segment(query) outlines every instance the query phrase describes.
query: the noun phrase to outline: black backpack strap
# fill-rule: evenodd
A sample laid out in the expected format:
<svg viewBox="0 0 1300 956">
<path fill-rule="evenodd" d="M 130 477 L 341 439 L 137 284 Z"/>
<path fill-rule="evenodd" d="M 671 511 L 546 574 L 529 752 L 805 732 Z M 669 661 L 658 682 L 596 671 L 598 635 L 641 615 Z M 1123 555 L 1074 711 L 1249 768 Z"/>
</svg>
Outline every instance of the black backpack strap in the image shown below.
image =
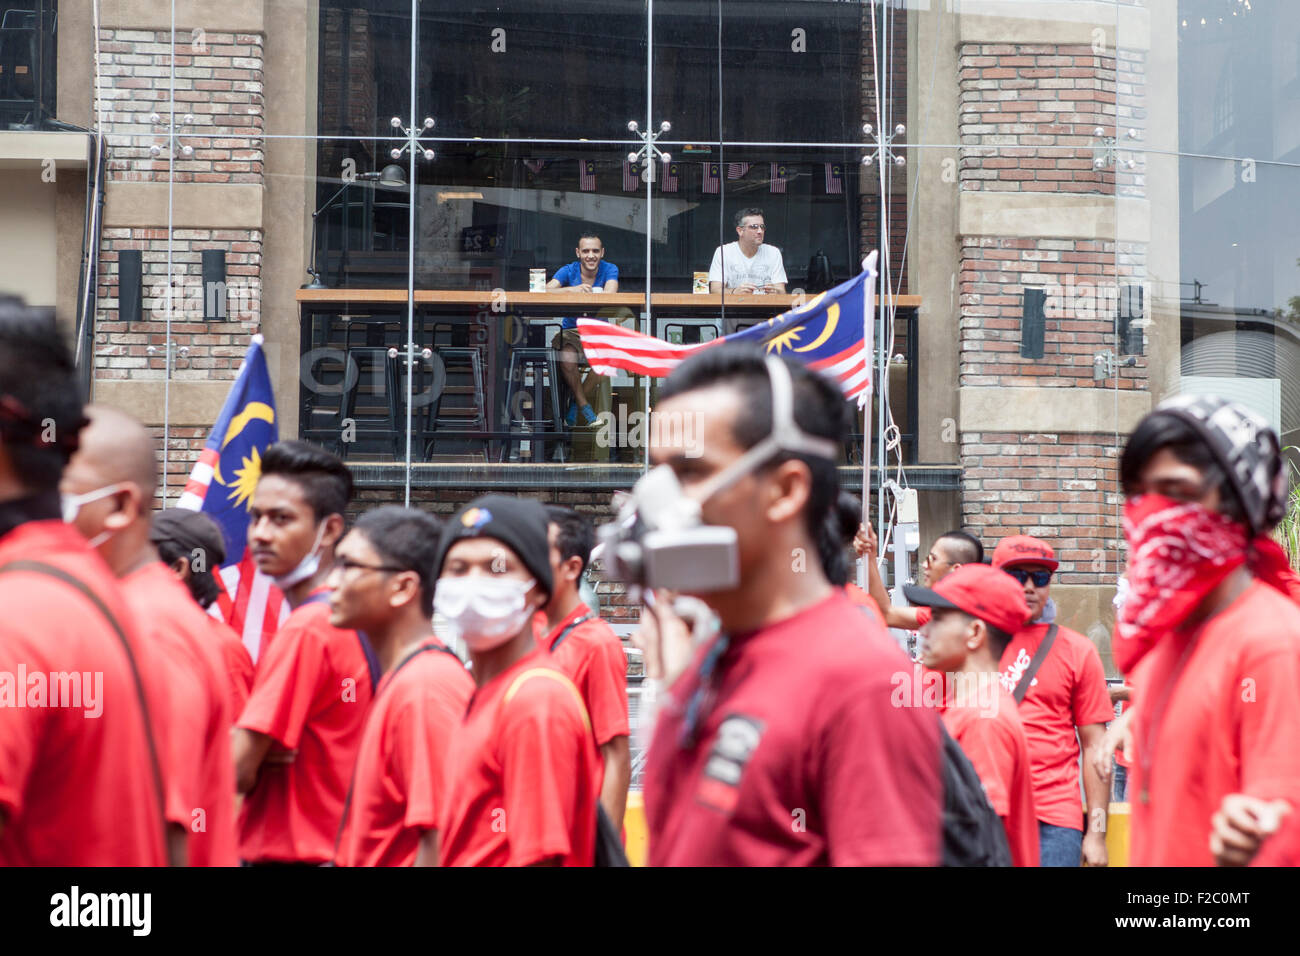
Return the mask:
<svg viewBox="0 0 1300 956">
<path fill-rule="evenodd" d="M 576 627 L 590 620 L 595 616 L 594 612 L 589 612 L 571 623 L 559 634 L 551 644 L 549 649 L 552 653 L 559 646 Z"/>
<path fill-rule="evenodd" d="M 157 746 L 142 678 L 133 649 L 123 627 L 100 597 L 86 584 L 78 578 L 62 569 L 44 562 L 21 560 L 0 566 L 0 574 L 25 571 L 45 575 L 56 579 L 75 589 L 91 602 L 111 627 L 118 639 L 127 658 L 141 711 L 150 760 L 151 772 L 162 818 L 164 852 L 167 844 L 166 798 Z"/>
<path fill-rule="evenodd" d="M 423 653 L 433 651 L 441 652 L 449 655 L 463 666 L 463 662 L 455 652 L 440 644 L 429 642 L 422 644 L 400 661 L 394 668 L 389 677 L 389 686 L 397 674 L 408 664 Z M 356 767 L 354 763 L 353 769 L 340 820 L 329 865 L 335 865 L 337 859 L 353 796 L 356 777 Z"/>
<path fill-rule="evenodd" d="M 372 699 L 377 690 L 382 674 L 376 653 L 368 636 L 364 631 L 356 630 L 360 646 L 367 663 L 372 691 Z M 328 602 L 328 594 L 318 592 L 308 597 L 300 606 L 304 606 L 309 604 L 324 603 Z"/>
<path fill-rule="evenodd" d="M 1041 666 L 1050 652 L 1055 641 L 1058 631 L 1058 625 L 1052 622 L 1043 641 L 1040 645 L 1026 670 L 1014 690 L 1013 695 L 1015 701 L 1018 705 L 1022 702 L 1037 671 Z"/>
</svg>

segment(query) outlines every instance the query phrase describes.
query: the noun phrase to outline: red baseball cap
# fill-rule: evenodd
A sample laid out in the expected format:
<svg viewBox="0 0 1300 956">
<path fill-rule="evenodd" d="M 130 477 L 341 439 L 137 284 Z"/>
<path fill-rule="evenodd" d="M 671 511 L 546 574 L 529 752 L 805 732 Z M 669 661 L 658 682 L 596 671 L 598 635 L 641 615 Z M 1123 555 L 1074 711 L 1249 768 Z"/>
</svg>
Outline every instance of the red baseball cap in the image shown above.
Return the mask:
<svg viewBox="0 0 1300 956">
<path fill-rule="evenodd" d="M 944 576 L 932 590 L 909 584 L 904 587 L 904 594 L 912 604 L 940 609 L 955 609 L 963 611 L 1012 636 L 1023 627 L 1031 614 L 1021 585 L 1003 571 L 981 564 L 966 564 Z"/>
<path fill-rule="evenodd" d="M 997 544 L 992 559 L 993 568 L 1001 568 L 1021 564 L 1042 564 L 1053 570 L 1058 569 L 1059 563 L 1055 558 L 1052 547 L 1040 539 L 1025 535 L 1015 535 L 1003 539 Z"/>
</svg>

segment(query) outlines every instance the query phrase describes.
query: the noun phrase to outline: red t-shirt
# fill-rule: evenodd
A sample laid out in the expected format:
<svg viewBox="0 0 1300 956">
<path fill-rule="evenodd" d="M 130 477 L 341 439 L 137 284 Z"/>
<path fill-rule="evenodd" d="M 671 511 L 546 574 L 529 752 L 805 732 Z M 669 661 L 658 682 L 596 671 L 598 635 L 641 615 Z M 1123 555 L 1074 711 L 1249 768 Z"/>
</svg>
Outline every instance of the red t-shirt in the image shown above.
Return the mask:
<svg viewBox="0 0 1300 956">
<path fill-rule="evenodd" d="M 206 615 L 221 653 L 225 670 L 230 679 L 231 712 L 236 719 L 243 711 L 251 691 L 255 670 L 251 656 L 237 633 L 224 622 L 210 615 Z"/>
<path fill-rule="evenodd" d="M 1134 715 L 1131 794 L 1132 820 L 1131 864 L 1135 866 L 1212 866 L 1209 842 L 1211 819 L 1228 793 L 1243 793 L 1263 799 L 1285 799 L 1300 808 L 1300 608 L 1274 589 L 1257 581 L 1224 611 L 1211 618 L 1189 652 L 1194 635 L 1175 631 L 1159 642 L 1136 667 L 1132 680 L 1137 709 Z M 1177 665 L 1189 653 L 1179 675 Z"/>
<path fill-rule="evenodd" d="M 710 690 L 703 697 L 695 741 L 683 743 L 687 709 L 700 683 L 700 671 L 720 637 L 699 651 L 692 666 L 674 683 L 661 706 L 646 767 L 644 793 L 651 865 L 937 865 L 940 856 L 941 796 L 939 718 L 931 708 L 891 706 L 892 677 L 912 666 L 884 630 L 835 589 L 828 598 L 756 632 L 735 636 L 716 664 Z"/>
<path fill-rule="evenodd" d="M 0 811 L 7 820 L 0 838 L 0 866 L 163 866 L 166 862 L 162 809 L 156 795 L 142 711 L 128 658 L 113 629 L 94 605 L 68 584 L 32 571 L 0 574 L 0 780 Z M 137 662 L 145 656 L 144 644 L 135 635 L 135 623 L 108 568 L 75 529 L 56 519 L 23 523 L 0 538 L 0 565 L 20 560 L 33 560 L 55 565 L 86 583 L 113 613 L 132 640 Z M 71 681 L 74 674 L 87 681 L 87 693 Z"/>
<path fill-rule="evenodd" d="M 630 735 L 627 689 L 627 662 L 622 643 L 611 627 L 598 617 L 593 617 L 572 629 L 552 654 L 552 662 L 569 676 L 580 690 L 591 721 L 595 743 L 601 747 L 616 737 Z M 580 603 L 566 619 L 538 639 L 540 646 L 547 651 L 564 630 L 580 618 L 593 612 L 585 603 Z"/>
<path fill-rule="evenodd" d="M 328 604 L 318 601 L 295 608 L 259 661 L 250 698 L 236 726 L 268 735 L 274 740 L 253 790 L 246 795 L 240 817 L 240 853 L 243 860 L 324 863 L 332 857 L 345 798 L 372 693 L 370 671 L 357 632 L 330 626 Z"/>
<path fill-rule="evenodd" d="M 1014 698 L 1000 690 L 995 713 L 985 713 L 975 706 L 947 707 L 943 712 L 944 724 L 971 762 L 982 783 L 990 804 L 1003 821 L 1014 866 L 1039 866 L 1039 831 L 1033 796 L 1028 745 Z"/>
<path fill-rule="evenodd" d="M 1035 808 L 1040 822 L 1082 831 L 1084 827 L 1079 764 L 1080 749 L 1075 727 L 1107 723 L 1114 717 L 1100 656 L 1090 639 L 1061 625 L 1051 651 L 1041 665 L 1019 707 L 1031 759 Z M 1026 626 L 1011 639 L 1000 659 L 1002 688 L 1012 693 L 1050 627 L 1045 622 Z"/>
<path fill-rule="evenodd" d="M 189 863 L 195 866 L 237 866 L 234 813 L 234 773 L 230 741 L 231 724 L 229 682 L 220 653 L 210 640 L 210 620 L 168 568 L 160 562 L 152 562 L 120 580 L 122 592 L 146 636 L 148 651 L 167 676 L 161 695 L 149 699 L 160 746 L 168 753 L 164 765 L 168 796 L 167 819 L 187 830 Z"/>
<path fill-rule="evenodd" d="M 367 718 L 352 781 L 351 800 L 340 844 L 339 864 L 347 866 L 413 866 L 417 857 L 422 833 L 437 826 L 444 784 L 443 768 L 451 736 L 456 732 L 475 687 L 464 666 L 449 653 L 437 649 L 421 651 L 383 679 Z"/>
<path fill-rule="evenodd" d="M 564 866 L 590 866 L 594 863 L 599 760 L 580 692 L 541 649 L 529 653 L 475 691 L 457 733 L 452 738 L 445 770 L 447 785 L 441 818 L 441 864 L 445 866 L 521 866 L 559 856 Z"/>
</svg>

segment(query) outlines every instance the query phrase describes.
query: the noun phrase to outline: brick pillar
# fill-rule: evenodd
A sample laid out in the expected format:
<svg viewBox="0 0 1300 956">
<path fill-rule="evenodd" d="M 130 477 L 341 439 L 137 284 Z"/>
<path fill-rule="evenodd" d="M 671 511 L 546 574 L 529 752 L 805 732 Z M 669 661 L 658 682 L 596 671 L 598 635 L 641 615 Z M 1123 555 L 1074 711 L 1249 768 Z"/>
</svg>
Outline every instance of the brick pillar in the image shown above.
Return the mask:
<svg viewBox="0 0 1300 956">
<path fill-rule="evenodd" d="M 168 249 L 171 262 L 170 327 L 173 349 L 168 415 L 171 424 L 166 473 L 170 496 L 184 483 L 261 318 L 263 241 L 261 207 L 264 180 L 263 129 L 263 35 L 231 23 L 223 33 L 219 10 L 204 11 L 204 24 L 176 23 L 174 50 L 167 5 L 117 12 L 149 22 L 117 22 L 107 13 L 100 34 L 100 96 L 110 159 L 96 313 L 94 398 L 125 408 L 162 433 L 166 335 L 168 324 Z M 135 323 L 119 315 L 119 254 L 124 250 L 142 251 L 142 317 Z M 215 249 L 225 253 L 226 288 L 204 289 L 201 270 L 202 251 Z M 174 162 L 168 162 L 167 122 L 174 109 L 177 133 Z M 204 319 L 208 299 L 218 317 Z"/>
<path fill-rule="evenodd" d="M 1061 560 L 1057 590 L 1089 590 L 1093 617 L 1065 621 L 1081 631 L 1101 622 L 1099 589 L 1114 584 L 1120 566 L 1116 445 L 1151 403 L 1145 356 L 1102 381 L 1094 381 L 1094 355 L 1119 350 L 1114 321 L 1122 287 L 1146 284 L 1146 235 L 1126 235 L 1121 196 L 1140 199 L 1145 193 L 1144 168 L 1120 163 L 1094 166 L 1094 145 L 1115 131 L 1117 74 L 1131 91 L 1141 87 L 1146 62 L 1142 53 L 1117 56 L 1113 45 L 1068 42 L 1085 30 L 1066 23 L 1040 24 L 1044 42 L 992 43 L 976 38 L 958 45 L 960 105 L 959 327 L 960 451 L 963 520 L 991 547 L 1008 534 L 1027 533 L 1049 539 Z M 1025 289 L 1045 289 L 1047 296 L 1043 357 L 1021 357 L 1023 298 Z M 1118 122 L 1141 129 L 1141 112 L 1127 104 Z"/>
</svg>

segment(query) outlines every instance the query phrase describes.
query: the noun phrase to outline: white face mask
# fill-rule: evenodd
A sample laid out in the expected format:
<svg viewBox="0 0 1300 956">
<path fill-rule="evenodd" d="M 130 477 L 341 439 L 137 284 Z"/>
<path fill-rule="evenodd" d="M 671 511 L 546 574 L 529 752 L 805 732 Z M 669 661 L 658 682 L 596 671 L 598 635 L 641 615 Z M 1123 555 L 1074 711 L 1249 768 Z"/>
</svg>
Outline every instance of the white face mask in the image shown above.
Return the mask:
<svg viewBox="0 0 1300 956">
<path fill-rule="evenodd" d="M 126 488 L 128 484 L 119 482 L 81 495 L 73 495 L 61 493 L 61 511 L 63 523 L 74 524 L 80 510 L 84 505 L 116 493 Z M 105 530 L 88 541 L 90 548 L 95 548 L 110 538 L 115 532 L 111 530 Z"/>
<path fill-rule="evenodd" d="M 319 525 L 315 542 L 311 550 L 299 563 L 293 570 L 282 576 L 273 578 L 274 583 L 283 592 L 316 574 L 320 564 L 320 555 L 319 550 L 324 531 L 324 522 Z"/>
<path fill-rule="evenodd" d="M 527 596 L 535 584 L 535 580 L 521 581 L 513 578 L 485 575 L 472 575 L 461 577 L 442 577 L 438 579 L 434 597 L 435 610 L 446 619 L 471 652 L 482 652 L 498 647 L 516 636 L 526 624 L 533 610 L 527 605 Z"/>
</svg>

